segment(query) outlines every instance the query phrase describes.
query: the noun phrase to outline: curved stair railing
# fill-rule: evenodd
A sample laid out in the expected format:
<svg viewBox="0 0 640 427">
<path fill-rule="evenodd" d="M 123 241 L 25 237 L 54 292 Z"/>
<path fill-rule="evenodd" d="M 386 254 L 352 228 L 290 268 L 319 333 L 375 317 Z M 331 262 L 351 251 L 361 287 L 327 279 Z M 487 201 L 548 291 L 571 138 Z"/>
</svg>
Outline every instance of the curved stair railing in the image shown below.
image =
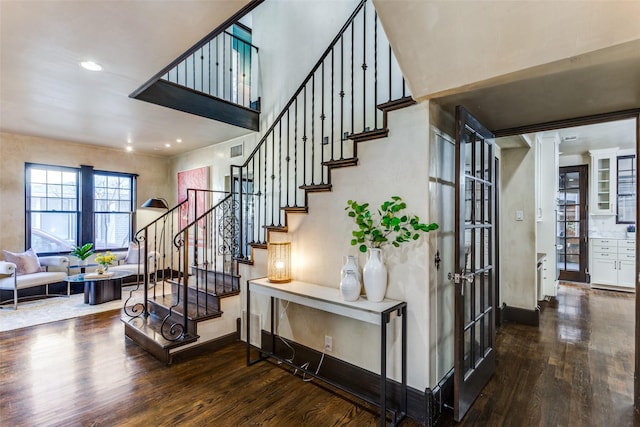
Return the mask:
<svg viewBox="0 0 640 427">
<path fill-rule="evenodd" d="M 225 192 L 189 189 L 185 200 L 136 233 L 140 259 L 146 259 L 144 270 L 154 272 L 148 275 L 138 271 L 141 280 L 136 288 L 131 290 L 124 306 L 124 313 L 131 318 L 153 315 L 160 319 L 159 333 L 168 341 L 176 341 L 195 335 L 195 321 L 219 316 L 221 312 L 218 299 L 222 296 L 237 294 L 239 290 L 235 244 L 238 225 L 231 195 Z M 142 288 L 143 301 L 139 301 L 133 294 Z M 149 259 L 155 260 L 156 265 L 149 265 Z M 156 252 L 158 256 L 148 257 L 151 252 Z"/>
<path fill-rule="evenodd" d="M 268 231 L 286 229 L 286 212 L 298 211 L 307 212 L 307 193 L 331 190 L 331 169 L 357 164 L 357 142 L 387 136 L 386 112 L 413 103 L 398 64 L 372 5 L 362 0 L 326 50 L 242 165 L 231 166 L 232 190 L 238 209 L 240 232 L 237 243 L 239 261 L 252 262 L 251 247 L 266 247 Z"/>
</svg>

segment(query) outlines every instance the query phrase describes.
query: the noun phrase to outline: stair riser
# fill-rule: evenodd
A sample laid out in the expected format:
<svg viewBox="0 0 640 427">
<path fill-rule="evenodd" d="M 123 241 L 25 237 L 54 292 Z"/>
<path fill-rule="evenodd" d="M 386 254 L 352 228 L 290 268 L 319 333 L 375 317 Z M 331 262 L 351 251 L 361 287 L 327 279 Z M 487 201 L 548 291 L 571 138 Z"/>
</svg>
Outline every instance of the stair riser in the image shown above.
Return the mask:
<svg viewBox="0 0 640 427">
<path fill-rule="evenodd" d="M 233 292 L 239 288 L 239 277 L 219 272 L 193 267 L 192 272 L 194 273 L 195 277 L 190 278 L 190 281 L 193 285 L 197 279 L 201 289 L 206 286 L 209 292 L 221 296 L 226 293 Z"/>
</svg>

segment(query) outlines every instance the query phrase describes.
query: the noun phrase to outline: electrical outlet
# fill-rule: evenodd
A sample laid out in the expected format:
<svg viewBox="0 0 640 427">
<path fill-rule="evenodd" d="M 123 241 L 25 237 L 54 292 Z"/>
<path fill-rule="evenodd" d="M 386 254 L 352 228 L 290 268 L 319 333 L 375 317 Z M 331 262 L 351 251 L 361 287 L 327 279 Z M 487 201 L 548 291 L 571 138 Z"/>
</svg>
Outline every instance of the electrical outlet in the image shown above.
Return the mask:
<svg viewBox="0 0 640 427">
<path fill-rule="evenodd" d="M 332 351 L 332 337 L 327 335 L 325 335 L 324 350 L 330 352 Z"/>
</svg>

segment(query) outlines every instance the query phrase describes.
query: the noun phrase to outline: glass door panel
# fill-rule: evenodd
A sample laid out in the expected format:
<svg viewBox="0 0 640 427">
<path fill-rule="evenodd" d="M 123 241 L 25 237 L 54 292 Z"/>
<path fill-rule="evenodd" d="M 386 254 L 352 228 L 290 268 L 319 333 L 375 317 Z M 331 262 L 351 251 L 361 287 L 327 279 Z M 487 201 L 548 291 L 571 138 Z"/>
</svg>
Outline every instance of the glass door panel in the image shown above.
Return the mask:
<svg viewBox="0 0 640 427">
<path fill-rule="evenodd" d="M 587 166 L 573 166 L 560 168 L 559 182 L 556 243 L 557 251 L 557 260 L 560 279 L 573 281 L 586 282 L 587 258 L 586 238 L 587 228 L 586 205 L 585 205 L 587 190 Z"/>
</svg>

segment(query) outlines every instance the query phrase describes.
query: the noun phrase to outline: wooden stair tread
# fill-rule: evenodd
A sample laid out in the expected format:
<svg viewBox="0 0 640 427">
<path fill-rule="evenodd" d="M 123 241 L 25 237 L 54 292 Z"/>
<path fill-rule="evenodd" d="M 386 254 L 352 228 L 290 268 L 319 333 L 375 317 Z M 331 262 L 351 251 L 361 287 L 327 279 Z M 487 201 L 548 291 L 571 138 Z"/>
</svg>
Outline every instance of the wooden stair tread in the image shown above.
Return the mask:
<svg viewBox="0 0 640 427">
<path fill-rule="evenodd" d="M 313 185 L 305 185 L 299 186 L 299 188 L 308 192 L 318 192 L 331 191 L 333 185 L 329 184 L 315 184 Z"/>
<path fill-rule="evenodd" d="M 187 304 L 187 319 L 191 321 L 201 321 L 219 317 L 224 313 L 216 309 L 210 308 L 207 310 L 203 304 L 198 305 L 190 300 Z M 178 305 L 174 306 L 178 300 L 177 295 L 164 295 L 160 296 L 152 297 L 148 299 L 149 303 L 155 304 L 167 310 L 173 306 L 172 312 L 179 316 L 183 316 L 183 303 L 179 301 Z"/>
<path fill-rule="evenodd" d="M 286 226 L 280 226 L 270 225 L 268 226 L 262 226 L 267 230 L 273 232 L 286 232 L 288 231 L 288 227 Z"/>
<path fill-rule="evenodd" d="M 265 243 L 260 243 L 256 242 L 254 243 L 250 243 L 250 246 L 254 248 L 261 249 L 267 249 L 267 244 Z"/>
<path fill-rule="evenodd" d="M 145 337 L 147 342 L 164 350 L 175 348 L 191 343 L 196 342 L 199 337 L 200 336 L 188 334 L 174 341 L 168 340 L 162 336 L 161 329 L 163 319 L 153 315 L 131 318 L 122 311 L 121 314 L 121 319 L 127 328 L 135 330 L 137 334 Z"/>
<path fill-rule="evenodd" d="M 355 166 L 358 164 L 358 160 L 357 156 L 352 158 L 342 159 L 337 160 L 333 160 L 322 162 L 322 165 L 326 166 L 330 168 L 339 168 L 346 167 Z"/>
<path fill-rule="evenodd" d="M 294 207 L 286 207 L 280 208 L 283 210 L 288 213 L 308 213 L 308 207 L 304 206 L 299 206 Z"/>
<path fill-rule="evenodd" d="M 384 112 L 388 112 L 408 107 L 416 103 L 416 101 L 410 96 L 401 98 L 377 105 L 378 109 Z"/>
<path fill-rule="evenodd" d="M 361 142 L 376 139 L 384 138 L 388 136 L 389 131 L 386 127 L 381 129 L 376 129 L 355 134 L 350 135 L 347 137 L 355 142 Z"/>
</svg>

